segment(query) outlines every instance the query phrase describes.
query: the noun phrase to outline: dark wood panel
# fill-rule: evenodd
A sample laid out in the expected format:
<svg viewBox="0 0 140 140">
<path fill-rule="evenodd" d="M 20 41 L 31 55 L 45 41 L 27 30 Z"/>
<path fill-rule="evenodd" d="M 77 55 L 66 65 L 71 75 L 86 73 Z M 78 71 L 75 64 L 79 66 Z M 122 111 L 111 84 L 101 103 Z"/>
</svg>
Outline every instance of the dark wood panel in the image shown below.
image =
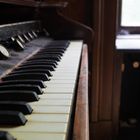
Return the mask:
<svg viewBox="0 0 140 140">
<path fill-rule="evenodd" d="M 83 39 L 85 43 L 86 43 L 91 47 L 93 39 L 93 37 L 94 33 L 92 29 L 87 26 L 69 18 L 65 16 L 58 12 L 57 13 L 57 9 L 51 8 L 42 8 L 41 11 L 40 17 L 42 21 L 43 21 L 42 26 L 46 28 L 52 37 L 58 39 Z"/>
<path fill-rule="evenodd" d="M 68 0 L 68 4 L 67 8 L 65 8 L 62 12 L 65 16 L 70 17 L 70 18 L 85 24 L 88 25 L 90 25 L 91 17 L 88 15 L 92 13 L 91 10 L 89 13 L 89 9 L 91 9 L 91 5 L 89 1 L 92 1 L 90 0 L 79 0 L 81 1 L 75 0 Z"/>
<path fill-rule="evenodd" d="M 90 101 L 90 111 L 91 115 L 90 118 L 91 126 L 90 133 L 91 131 L 91 136 L 95 140 L 110 140 L 116 136 L 117 134 L 119 123 L 119 109 L 120 87 L 120 73 L 121 75 L 120 68 L 120 60 L 119 56 L 116 52 L 115 48 L 116 28 L 116 23 L 117 17 L 116 19 L 117 11 L 117 0 L 111 1 L 112 0 L 107 0 L 106 2 L 103 0 L 94 0 L 93 11 L 94 11 L 93 22 L 94 23 L 93 27 L 95 27 L 95 38 L 94 45 L 97 47 L 93 49 L 94 56 L 93 54 L 92 61 L 93 59 L 92 68 L 92 91 Z"/>
<path fill-rule="evenodd" d="M 4 3 L 17 5 L 21 5 L 35 7 L 36 6 L 36 2 L 33 0 L 19 0 L 21 1 L 17 0 L 0 0 L 0 3 Z"/>
<path fill-rule="evenodd" d="M 85 19 L 86 9 L 85 4 L 86 6 L 86 0 L 80 0 L 80 2 L 76 0 L 70 0 L 68 1 L 69 3 L 67 7 L 64 12 L 64 14 L 71 18 L 81 22 L 86 22 L 84 21 Z"/>
<path fill-rule="evenodd" d="M 94 55 L 91 55 L 92 57 L 91 69 L 92 69 L 91 76 L 91 84 L 90 93 L 91 91 L 90 100 L 90 118 L 91 122 L 93 122 L 98 121 L 99 105 L 99 98 L 100 86 L 101 68 L 101 46 L 103 42 L 101 41 L 102 37 L 102 30 L 103 16 L 102 7 L 103 5 L 101 0 L 94 0 L 92 12 L 94 13 L 93 16 L 92 21 L 93 19 L 93 25 L 92 25 L 94 29 L 95 33 L 94 42 L 94 46 L 97 46 L 92 48 L 92 54 Z"/>
<path fill-rule="evenodd" d="M 90 125 L 90 129 L 94 129 L 93 130 L 92 132 L 91 130 L 90 137 L 91 135 L 90 140 L 112 140 L 112 127 L 111 127 L 112 125 L 111 121 L 104 121 L 106 122 L 103 121 L 99 123 L 91 123 Z"/>
<path fill-rule="evenodd" d="M 10 0 L 4 1 L 6 0 L 0 0 L 0 3 L 7 4 L 16 5 L 20 6 L 35 7 L 50 7 L 51 6 L 55 7 L 59 7 L 63 6 L 62 7 L 66 5 L 64 4 L 68 2 L 64 0 L 42 0 L 44 1 L 40 0 L 20 0 L 22 1 L 16 0 Z"/>
<path fill-rule="evenodd" d="M 66 16 L 70 18 L 85 24 L 91 26 L 92 19 L 91 14 L 92 16 L 92 4 L 93 0 L 79 0 L 81 1 L 75 0 L 45 0 L 43 1 L 50 4 L 54 4 L 53 3 L 57 5 L 57 4 L 68 3 L 68 4 L 66 8 L 62 10 L 62 13 Z"/>
<path fill-rule="evenodd" d="M 6 3 L 7 4 L 3 3 L 0 3 L 0 18 L 3 20 L 0 20 L 0 24 L 2 24 L 11 23 L 24 21 L 31 20 L 35 19 L 35 11 L 36 9 L 32 7 L 33 8 L 24 6 L 11 5 Z"/>
<path fill-rule="evenodd" d="M 123 59 L 122 54 L 116 51 L 115 54 L 116 58 L 115 56 L 114 63 L 115 63 L 114 70 L 114 75 L 113 73 L 114 77 L 113 91 L 112 100 L 112 132 L 113 138 L 116 138 L 118 134 L 119 130 L 120 114 L 120 102 L 121 90 L 121 86 L 122 82 L 121 84 L 122 70 L 122 65 Z"/>
<path fill-rule="evenodd" d="M 94 10 L 96 11 L 95 14 L 96 18 L 94 19 L 95 27 L 97 27 L 96 30 L 97 30 L 95 34 L 96 39 L 95 41 L 97 49 L 93 50 L 96 51 L 93 53 L 97 56 L 95 57 L 93 57 L 94 65 L 92 65 L 93 67 L 93 71 L 91 72 L 95 73 L 95 71 L 98 75 L 98 77 L 96 79 L 97 84 L 98 82 L 96 89 L 96 98 L 92 98 L 92 102 L 96 101 L 96 105 L 94 102 L 92 105 L 92 106 L 96 112 L 95 120 L 107 120 L 107 121 L 112 119 L 112 97 L 113 85 L 115 82 L 113 78 L 114 64 L 115 52 L 114 54 L 115 48 L 115 44 L 116 24 L 116 1 L 118 0 L 112 1 L 108 0 L 108 2 L 104 2 L 103 0 L 99 0 L 101 1 L 97 3 L 99 4 L 93 3 L 97 6 L 100 6 L 96 9 Z M 94 121 L 94 114 L 92 111 L 92 121 Z M 100 14 L 100 18 L 97 17 L 97 15 L 99 16 Z M 93 107 L 98 107 L 98 109 L 96 108 Z M 99 33 L 97 32 L 98 30 L 99 32 Z M 94 94 L 93 91 L 92 94 Z M 93 87 L 95 86 L 94 84 Z M 97 22 L 96 20 L 97 18 Z M 98 69 L 98 73 L 97 71 Z"/>
<path fill-rule="evenodd" d="M 41 2 L 39 5 L 39 7 L 43 8 L 47 7 L 51 7 L 62 8 L 66 8 L 68 4 L 68 2 L 61 2 L 63 1 L 59 2 L 52 2 L 54 1 L 48 2 L 49 1 L 45 2 Z"/>
<path fill-rule="evenodd" d="M 114 62 L 115 55 L 114 54 L 115 47 L 116 29 L 116 0 L 112 1 L 109 0 L 104 3 L 104 7 L 103 13 L 104 11 L 103 23 L 103 27 L 102 34 L 103 32 L 102 43 L 103 41 L 101 48 L 102 46 L 101 52 L 102 50 L 101 60 L 102 58 L 101 69 L 102 69 L 101 74 L 101 79 L 100 83 L 101 83 L 100 99 L 99 116 L 99 120 L 111 120 L 112 114 L 112 96 L 113 84 L 115 84 L 115 81 L 113 81 Z"/>
</svg>

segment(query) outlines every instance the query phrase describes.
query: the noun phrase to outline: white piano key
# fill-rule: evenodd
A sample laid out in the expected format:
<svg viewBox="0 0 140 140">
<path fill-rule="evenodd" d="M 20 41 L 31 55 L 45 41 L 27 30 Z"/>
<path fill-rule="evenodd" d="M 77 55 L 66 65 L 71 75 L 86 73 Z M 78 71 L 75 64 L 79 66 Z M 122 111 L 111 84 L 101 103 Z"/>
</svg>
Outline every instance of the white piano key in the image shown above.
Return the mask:
<svg viewBox="0 0 140 140">
<path fill-rule="evenodd" d="M 49 88 L 43 89 L 43 92 L 47 94 L 48 93 L 58 93 L 56 94 L 62 93 L 66 93 L 70 94 L 74 92 L 74 89 L 72 88 L 57 88 L 53 87 L 55 88 Z"/>
<path fill-rule="evenodd" d="M 71 80 L 65 80 L 65 81 L 62 79 L 52 79 L 54 80 L 46 81 L 43 83 L 47 86 L 48 83 L 53 83 L 51 84 L 59 83 L 64 84 L 62 83 L 67 84 L 75 84 L 75 81 L 70 79 Z"/>
<path fill-rule="evenodd" d="M 67 127 L 68 124 L 66 123 L 56 123 L 40 122 L 32 122 L 28 121 L 24 126 L 15 126 L 7 127 L 9 126 L 5 127 L 3 127 L 1 128 L 0 126 L 0 130 L 2 130 L 12 132 L 36 132 L 45 133 L 43 132 L 47 133 L 49 132 L 49 133 L 53 132 L 58 133 L 66 133 Z"/>
<path fill-rule="evenodd" d="M 64 84 L 57 83 L 53 84 L 49 83 L 47 84 L 47 88 L 55 88 L 53 87 L 60 88 L 73 88 L 76 87 L 72 84 L 68 84 L 62 83 Z"/>
<path fill-rule="evenodd" d="M 55 79 L 62 80 L 75 80 L 75 79 L 74 75 L 73 77 L 68 76 L 70 77 L 64 76 L 66 77 L 62 76 L 64 77 L 58 76 L 54 76 L 49 79 L 51 80 L 57 80 Z"/>
<path fill-rule="evenodd" d="M 56 71 L 58 72 L 52 72 L 50 73 L 54 76 L 65 77 L 69 76 L 67 77 L 76 77 L 76 73 L 70 72 L 65 72 L 65 73 L 61 71 L 60 72 Z"/>
<path fill-rule="evenodd" d="M 34 114 L 34 113 L 31 115 L 26 115 L 27 120 L 31 122 L 52 122 L 55 123 L 53 122 L 63 123 L 67 123 L 69 119 L 69 114 Z"/>
<path fill-rule="evenodd" d="M 70 106 L 71 104 L 71 99 L 65 99 L 61 100 L 63 99 L 59 100 L 47 99 L 42 100 L 44 99 L 40 99 L 40 100 L 36 102 L 28 103 L 32 106 L 33 105 L 38 105 L 36 106 L 41 105 L 45 105 L 45 106 L 49 105 L 53 106 L 51 105 L 57 105 L 60 106 L 58 105 L 62 106 L 62 105 L 66 106 Z"/>
<path fill-rule="evenodd" d="M 53 113 L 54 115 L 54 113 L 59 114 L 57 113 L 64 114 L 64 113 L 69 114 L 70 112 L 70 106 L 40 106 L 32 105 L 33 111 L 33 113 L 43 114 L 47 113 L 51 113 L 49 114 Z"/>
<path fill-rule="evenodd" d="M 37 133 L 32 132 L 28 133 L 30 132 L 11 132 L 12 135 L 15 136 L 16 139 L 19 140 L 65 140 L 66 135 L 62 133 L 63 134 L 59 133 L 43 133 L 35 132 Z"/>
<path fill-rule="evenodd" d="M 38 96 L 42 99 L 54 99 L 52 100 L 56 99 L 55 100 L 68 99 L 72 99 L 73 98 L 73 94 L 63 94 L 65 93 L 61 94 L 57 94 L 53 93 L 55 94 L 46 94 L 40 95 Z"/>
</svg>

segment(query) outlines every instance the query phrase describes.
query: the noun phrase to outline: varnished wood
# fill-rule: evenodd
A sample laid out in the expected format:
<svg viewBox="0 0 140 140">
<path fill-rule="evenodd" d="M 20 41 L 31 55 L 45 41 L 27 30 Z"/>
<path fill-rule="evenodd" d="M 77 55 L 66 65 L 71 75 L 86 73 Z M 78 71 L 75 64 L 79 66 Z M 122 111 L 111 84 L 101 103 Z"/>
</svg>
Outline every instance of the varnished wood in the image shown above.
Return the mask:
<svg viewBox="0 0 140 140">
<path fill-rule="evenodd" d="M 3 0 L 0 0 L 0 3 L 4 3 L 17 5 L 21 5 L 26 6 L 35 7 L 36 6 L 36 2 L 33 0 L 21 0 L 23 1 L 15 0 L 5 0 L 7 1 Z"/>
<path fill-rule="evenodd" d="M 91 131 L 90 137 L 91 135 L 91 140 L 112 140 L 112 125 L 111 121 L 101 121 L 97 123 L 95 122 L 96 123 L 91 123 L 90 126 L 93 130 L 94 127 L 94 131 Z"/>
<path fill-rule="evenodd" d="M 66 8 L 68 4 L 68 2 L 61 2 L 63 1 L 58 2 L 50 1 L 51 2 L 48 1 L 44 2 L 46 1 L 42 2 L 39 4 L 39 7 L 51 7 L 62 8 Z"/>
<path fill-rule="evenodd" d="M 111 118 L 111 113 L 112 109 L 111 105 L 112 99 L 112 93 L 113 71 L 114 63 L 113 58 L 114 60 L 115 41 L 115 37 L 116 25 L 114 20 L 114 22 L 110 22 L 110 17 L 113 17 L 115 21 L 115 16 L 116 9 L 112 8 L 112 12 L 110 12 L 111 6 L 109 9 L 109 6 L 110 4 L 115 5 L 115 4 L 114 0 L 112 3 L 105 3 L 102 1 L 100 1 L 100 5 L 98 5 L 102 7 L 100 8 L 101 12 L 101 17 L 100 22 L 102 22 L 99 28 L 100 33 L 97 40 L 96 41 L 100 40 L 100 43 L 98 43 L 98 47 L 100 48 L 100 53 L 97 53 L 100 55 L 97 64 L 99 68 L 99 71 L 100 75 L 97 80 L 99 80 L 98 89 L 98 99 L 92 98 L 94 103 L 94 100 L 98 100 L 97 103 L 99 108 L 98 113 L 98 120 L 110 120 Z M 92 120 L 93 122 L 94 118 L 92 118 Z M 95 51 L 94 53 L 96 53 Z M 94 71 L 94 68 L 93 69 Z"/>
<path fill-rule="evenodd" d="M 47 8 L 42 8 L 41 11 L 40 17 L 43 22 L 42 26 L 46 28 L 52 37 L 58 39 L 75 39 L 73 40 L 79 39 L 83 39 L 85 43 L 87 43 L 90 47 L 93 39 L 93 30 L 87 26 L 71 19 L 62 15 L 60 12 L 58 12 L 56 8 L 51 8 L 45 9 Z"/>
<path fill-rule="evenodd" d="M 116 139 L 118 135 L 119 131 L 119 124 L 120 120 L 118 119 L 120 119 L 119 115 L 120 117 L 120 104 L 121 100 L 120 102 L 121 92 L 121 86 L 122 82 L 121 84 L 122 79 L 121 81 L 122 74 L 122 70 L 121 68 L 123 60 L 122 58 L 123 58 L 121 53 L 117 51 L 115 51 L 115 56 L 116 56 L 114 60 L 115 65 L 114 68 L 114 74 L 113 72 L 114 77 L 114 81 L 115 83 L 113 85 L 112 103 L 112 135 L 113 139 Z"/>
<path fill-rule="evenodd" d="M 92 4 L 91 6 L 92 0 L 80 0 L 80 2 L 77 0 L 44 0 L 44 2 L 49 3 L 60 3 L 67 2 L 68 4 L 66 8 L 62 10 L 63 15 L 65 15 L 65 16 L 77 21 L 78 21 L 84 24 L 89 26 L 90 25 L 91 27 L 91 17 L 90 17 L 92 14 L 91 10 L 92 8 Z M 75 11 L 76 8 L 76 13 Z"/>
<path fill-rule="evenodd" d="M 114 79 L 113 73 L 114 69 L 114 60 L 115 54 L 114 56 L 115 45 L 115 41 L 116 35 L 115 37 L 116 27 L 116 7 L 114 7 L 116 5 L 116 1 L 112 1 L 108 0 L 108 2 L 105 2 L 103 8 L 104 8 L 103 11 L 104 14 L 103 19 L 104 20 L 102 32 L 103 32 L 101 48 L 101 72 L 100 90 L 100 94 L 99 114 L 99 120 L 111 120 L 112 118 L 112 94 Z M 110 4 L 114 6 L 110 7 Z M 110 12 L 111 11 L 113 12 Z M 110 18 L 111 17 L 113 18 Z"/>
<path fill-rule="evenodd" d="M 100 87 L 100 83 L 101 63 L 101 46 L 102 42 L 101 40 L 102 34 L 102 30 L 103 16 L 102 9 L 103 5 L 101 0 L 95 0 L 93 4 L 93 22 L 95 34 L 94 41 L 94 46 L 97 46 L 92 48 L 92 51 L 94 55 L 92 55 L 92 61 L 91 68 L 92 66 L 91 79 L 91 84 L 90 93 L 91 91 L 90 99 L 89 104 L 90 102 L 89 110 L 90 108 L 90 120 L 91 122 L 95 122 L 98 121 L 98 115 L 99 107 L 98 109 L 99 103 L 99 94 L 100 90 L 99 85 Z"/>
<path fill-rule="evenodd" d="M 118 61 L 119 59 L 115 50 L 116 27 L 117 1 L 117 0 L 113 1 L 107 0 L 106 2 L 102 0 L 97 1 L 95 0 L 94 3 L 95 4 L 94 11 L 94 21 L 95 25 L 92 27 L 96 27 L 95 30 L 95 42 L 94 42 L 97 48 L 94 49 L 94 52 L 95 56 L 93 56 L 92 73 L 92 92 L 90 100 L 90 111 L 91 115 L 90 119 L 91 123 L 91 129 L 92 139 L 95 140 L 109 140 L 113 138 L 116 134 L 118 128 L 119 122 L 119 101 L 120 87 L 120 83 L 118 79 L 117 74 L 120 75 L 120 71 L 118 74 L 119 67 L 118 66 Z M 106 123 L 107 125 L 109 121 L 109 124 L 106 128 Z"/>
<path fill-rule="evenodd" d="M 0 3 L 9 4 L 21 6 L 36 7 L 66 7 L 68 3 L 64 1 L 45 1 L 47 2 L 43 1 L 37 0 L 39 1 L 35 0 L 21 0 L 23 1 L 15 0 L 10 0 L 4 1 L 6 0 L 0 0 Z"/>
<path fill-rule="evenodd" d="M 87 53 L 88 55 L 87 45 L 84 45 L 83 49 L 81 65 L 79 79 L 77 95 L 76 102 L 75 117 L 74 121 L 74 125 L 73 140 L 89 140 L 89 119 L 88 98 L 88 58 Z"/>
</svg>

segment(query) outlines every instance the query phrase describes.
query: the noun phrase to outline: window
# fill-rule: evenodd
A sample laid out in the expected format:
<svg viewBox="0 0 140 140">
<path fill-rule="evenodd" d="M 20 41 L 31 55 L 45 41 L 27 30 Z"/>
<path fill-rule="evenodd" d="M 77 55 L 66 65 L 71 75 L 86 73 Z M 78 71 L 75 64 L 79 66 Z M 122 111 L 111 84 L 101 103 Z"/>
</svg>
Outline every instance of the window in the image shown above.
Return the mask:
<svg viewBox="0 0 140 140">
<path fill-rule="evenodd" d="M 120 33 L 140 33 L 140 0 L 120 0 L 120 24 L 119 22 L 120 27 L 119 30 L 120 28 Z"/>
<path fill-rule="evenodd" d="M 119 50 L 131 50 L 137 51 L 135 50 L 140 50 L 140 0 L 120 0 L 120 7 L 119 16 L 120 14 L 119 21 L 119 34 L 117 35 L 116 44 L 116 48 Z"/>
<path fill-rule="evenodd" d="M 131 26 L 135 27 L 136 26 L 140 26 L 140 0 L 122 0 L 122 4 L 121 17 L 121 26 Z"/>
</svg>

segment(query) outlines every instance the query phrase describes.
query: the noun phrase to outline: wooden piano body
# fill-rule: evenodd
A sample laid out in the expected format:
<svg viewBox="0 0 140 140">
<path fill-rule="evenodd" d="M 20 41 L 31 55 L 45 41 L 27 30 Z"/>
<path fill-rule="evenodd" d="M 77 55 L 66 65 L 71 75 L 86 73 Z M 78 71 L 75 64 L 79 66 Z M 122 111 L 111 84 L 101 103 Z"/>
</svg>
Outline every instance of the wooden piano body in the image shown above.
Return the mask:
<svg viewBox="0 0 140 140">
<path fill-rule="evenodd" d="M 60 11 L 64 9 L 67 5 L 67 2 L 53 1 L 46 1 L 25 0 L 11 0 L 3 1 L 5 0 L 0 0 L 0 19 L 1 17 L 0 24 L 0 39 L 3 40 L 9 37 L 11 37 L 21 33 L 27 32 L 30 28 L 34 29 L 38 27 L 36 25 L 30 27 L 30 25 L 26 26 L 26 23 L 28 23 L 28 21 L 41 21 L 38 26 L 42 29 L 46 28 L 50 36 L 54 39 L 62 39 L 77 40 L 82 39 L 87 45 L 85 45 L 84 46 L 82 54 L 81 66 L 80 67 L 78 84 L 77 88 L 77 92 L 74 121 L 73 128 L 72 137 L 69 139 L 80 140 L 89 140 L 89 121 L 88 104 L 89 106 L 88 99 L 88 52 L 87 44 L 89 47 L 91 43 L 93 35 L 92 30 L 86 26 L 68 18 L 62 15 Z M 1 77 L 6 74 L 14 68 L 10 68 L 1 75 Z M 5 26 L 1 26 L 2 25 L 7 25 Z M 21 23 L 21 25 L 18 24 Z M 13 23 L 15 24 L 10 24 Z"/>
</svg>

